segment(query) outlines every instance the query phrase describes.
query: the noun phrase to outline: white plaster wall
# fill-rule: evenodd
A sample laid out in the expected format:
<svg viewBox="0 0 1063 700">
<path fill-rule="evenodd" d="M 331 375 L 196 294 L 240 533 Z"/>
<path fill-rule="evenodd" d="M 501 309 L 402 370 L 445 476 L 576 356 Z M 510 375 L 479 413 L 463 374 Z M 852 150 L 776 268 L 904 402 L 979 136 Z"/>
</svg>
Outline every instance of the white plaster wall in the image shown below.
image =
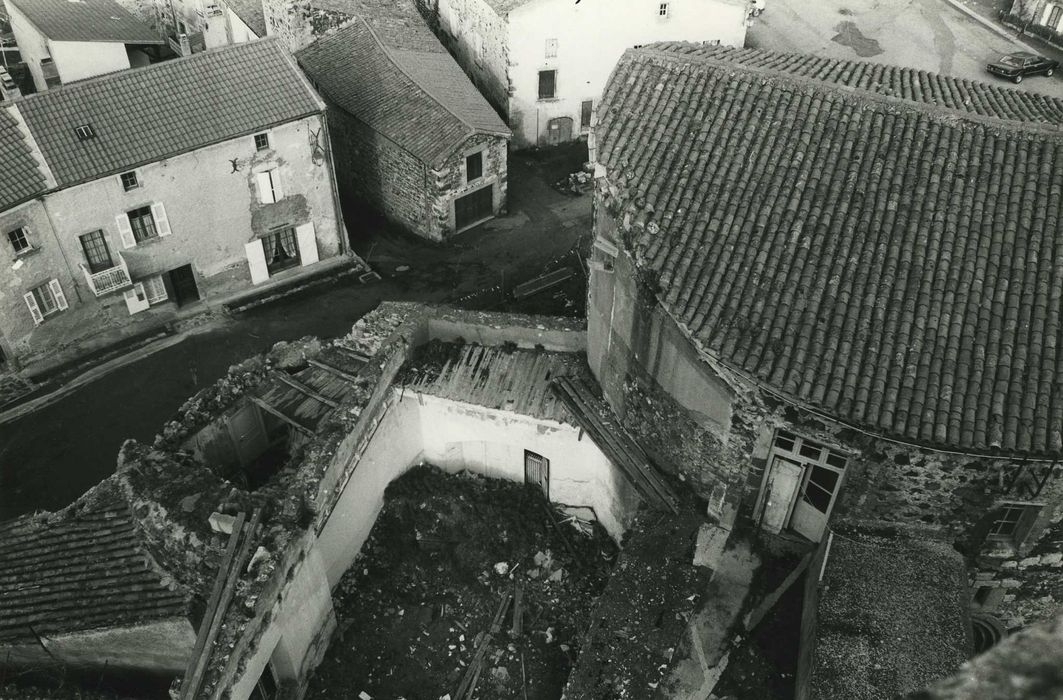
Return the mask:
<svg viewBox="0 0 1063 700">
<path fill-rule="evenodd" d="M 63 84 L 130 68 L 129 60 L 125 45 L 118 42 L 85 42 L 49 41 L 51 54 Z"/>
<path fill-rule="evenodd" d="M 408 393 L 403 403 L 415 402 L 419 403 L 424 461 L 453 472 L 468 469 L 489 477 L 521 482 L 524 478 L 524 450 L 530 450 L 550 460 L 549 488 L 551 502 L 593 507 L 601 523 L 613 538 L 619 540 L 633 517 L 638 504 L 638 497 L 630 483 L 586 434 L 569 425 L 426 395 Z"/>
<path fill-rule="evenodd" d="M 19 9 L 12 3 L 5 3 L 12 30 L 20 52 L 22 59 L 27 65 L 31 74 L 37 91 L 43 93 L 47 88 L 39 62 L 50 55 L 46 39 Z"/>
<path fill-rule="evenodd" d="M 225 8 L 228 29 L 230 34 L 229 42 L 234 44 L 243 43 L 259 38 L 254 33 L 243 21 L 238 15 L 229 8 Z"/>
<path fill-rule="evenodd" d="M 329 585 L 334 586 L 354 561 L 366 539 L 383 505 L 383 494 L 388 484 L 403 473 L 411 466 L 420 462 L 422 449 L 421 424 L 417 403 L 413 401 L 399 401 L 392 404 L 384 416 L 349 480 L 318 539 L 316 547 L 325 563 Z"/>
<path fill-rule="evenodd" d="M 511 93 L 509 115 L 517 146 L 535 145 L 541 136 L 545 140 L 548 121 L 553 118 L 566 116 L 573 119 L 573 136 L 579 135 L 581 101 L 588 100 L 598 101 L 610 74 L 625 49 L 658 41 L 718 41 L 727 46 L 743 46 L 745 38 L 747 3 L 734 0 L 671 0 L 669 18 L 658 17 L 659 0 L 613 0 L 609 2 L 587 1 L 576 4 L 570 0 L 537 0 L 523 5 L 509 14 L 508 44 Z M 557 99 L 538 100 L 538 72 L 557 69 Z M 557 39 L 557 58 L 546 58 L 546 39 Z"/>
<path fill-rule="evenodd" d="M 329 638 L 336 623 L 330 588 L 320 553 L 316 548 L 310 551 L 298 567 L 292 580 L 284 589 L 283 597 L 275 611 L 275 618 L 259 640 L 254 652 L 247 660 L 242 673 L 232 686 L 229 697 L 238 700 L 249 698 L 266 665 L 272 660 L 276 671 L 282 679 L 303 678 L 321 659 L 311 657 L 319 638 Z"/>
</svg>

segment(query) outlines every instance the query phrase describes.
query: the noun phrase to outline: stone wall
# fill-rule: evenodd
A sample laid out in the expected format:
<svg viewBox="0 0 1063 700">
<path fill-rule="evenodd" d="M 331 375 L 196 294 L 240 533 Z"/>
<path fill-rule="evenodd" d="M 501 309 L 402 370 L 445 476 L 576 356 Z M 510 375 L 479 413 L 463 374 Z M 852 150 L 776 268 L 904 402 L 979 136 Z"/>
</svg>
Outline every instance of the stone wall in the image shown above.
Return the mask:
<svg viewBox="0 0 1063 700">
<path fill-rule="evenodd" d="M 508 36 L 509 28 L 505 19 L 501 17 L 483 0 L 437 0 L 436 10 L 425 11 L 429 18 L 429 24 L 488 102 L 505 118 L 509 113 L 509 97 L 511 93 L 509 78 Z"/>
<path fill-rule="evenodd" d="M 328 111 L 329 128 L 336 165 L 337 181 L 344 196 L 350 195 L 382 213 L 388 220 L 419 235 L 428 230 L 428 174 L 424 164 L 399 146 L 340 108 L 330 105 Z"/>
<path fill-rule="evenodd" d="M 429 225 L 422 234 L 434 240 L 443 240 L 456 231 L 454 202 L 457 198 L 484 187 L 493 187 L 493 211 L 496 216 L 505 212 L 508 183 L 507 172 L 507 140 L 501 137 L 477 134 L 466 140 L 438 170 L 433 169 L 429 179 L 432 185 L 429 196 L 431 200 Z M 465 157 L 483 151 L 483 176 L 471 182 L 466 182 Z"/>
<path fill-rule="evenodd" d="M 304 48 L 321 35 L 349 21 L 352 16 L 345 12 L 333 9 L 323 9 L 316 6 L 312 0 L 262 0 L 267 35 L 278 35 L 292 53 Z"/>
</svg>

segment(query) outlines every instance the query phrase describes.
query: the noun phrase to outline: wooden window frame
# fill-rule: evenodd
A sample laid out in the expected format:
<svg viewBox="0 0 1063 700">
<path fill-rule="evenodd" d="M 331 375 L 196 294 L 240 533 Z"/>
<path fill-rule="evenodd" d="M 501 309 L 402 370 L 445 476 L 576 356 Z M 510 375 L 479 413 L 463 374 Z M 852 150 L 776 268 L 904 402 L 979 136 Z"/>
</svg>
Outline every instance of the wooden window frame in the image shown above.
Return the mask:
<svg viewBox="0 0 1063 700">
<path fill-rule="evenodd" d="M 272 149 L 269 132 L 263 132 L 254 135 L 254 142 L 256 150 L 259 152 Z"/>
<path fill-rule="evenodd" d="M 123 173 L 119 176 L 122 187 L 126 192 L 140 188 L 140 183 L 136 171 L 130 171 Z"/>
<path fill-rule="evenodd" d="M 558 88 L 558 70 L 553 68 L 548 69 L 542 69 L 538 71 L 538 100 L 542 101 L 553 100 L 557 100 Z M 550 95 L 543 95 L 543 75 L 548 73 L 553 75 Z"/>
<path fill-rule="evenodd" d="M 484 151 L 482 150 L 465 155 L 465 183 L 468 184 L 481 180 L 484 176 L 484 170 L 485 162 Z M 475 158 L 478 162 L 478 173 L 473 177 L 469 167 L 470 161 Z"/>
<path fill-rule="evenodd" d="M 1041 502 L 1003 501 L 998 503 L 992 512 L 993 518 L 990 522 L 987 537 L 988 541 L 1010 545 L 1017 549 L 1022 547 L 1028 539 L 1044 506 Z M 1006 530 L 997 527 L 1002 522 L 1011 523 L 1010 528 Z M 1013 520 L 1004 518 L 1012 512 L 1019 513 Z"/>
<path fill-rule="evenodd" d="M 8 240 L 16 256 L 21 256 L 31 252 L 35 249 L 29 239 L 29 232 L 26 226 L 20 226 L 7 231 Z M 21 243 L 17 242 L 19 239 Z"/>
<path fill-rule="evenodd" d="M 670 2 L 659 2 L 658 7 L 658 17 L 664 19 L 670 18 Z"/>
<path fill-rule="evenodd" d="M 129 219 L 130 225 L 134 239 L 138 245 L 143 243 L 160 237 L 159 231 L 150 205 L 146 205 L 141 207 L 127 211 L 126 215 Z M 144 223 L 146 219 L 150 227 Z"/>
<path fill-rule="evenodd" d="M 114 260 L 102 229 L 98 229 L 79 236 L 79 241 L 90 273 L 98 273 L 115 267 Z M 94 261 L 92 255 L 98 254 L 102 251 L 106 256 L 107 264 L 102 267 L 102 255 L 99 260 Z"/>
</svg>

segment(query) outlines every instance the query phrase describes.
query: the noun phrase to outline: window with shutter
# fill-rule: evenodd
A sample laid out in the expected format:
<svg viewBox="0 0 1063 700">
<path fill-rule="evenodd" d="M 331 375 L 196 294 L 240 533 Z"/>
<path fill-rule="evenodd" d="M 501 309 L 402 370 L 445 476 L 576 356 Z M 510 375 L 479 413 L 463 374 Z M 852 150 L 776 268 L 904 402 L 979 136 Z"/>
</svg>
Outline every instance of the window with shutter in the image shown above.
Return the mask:
<svg viewBox="0 0 1063 700">
<path fill-rule="evenodd" d="M 39 325 L 44 321 L 44 316 L 33 292 L 24 293 L 24 299 L 28 307 L 35 325 Z"/>
<path fill-rule="evenodd" d="M 68 304 L 59 281 L 54 278 L 46 283 L 34 288 L 24 295 L 25 300 L 36 325 L 40 325 L 46 317 L 68 308 Z"/>
<path fill-rule="evenodd" d="M 163 204 L 160 201 L 151 205 L 151 210 L 157 232 L 160 237 L 164 237 L 171 234 L 171 230 Z"/>
<path fill-rule="evenodd" d="M 270 170 L 264 171 L 256 174 L 257 185 L 260 203 L 268 204 L 278 202 L 283 196 L 278 169 L 275 168 Z"/>
<path fill-rule="evenodd" d="M 556 80 L 557 70 L 543 70 L 538 73 L 539 82 L 538 91 L 538 95 L 539 99 L 552 99 L 556 97 Z"/>
<path fill-rule="evenodd" d="M 146 279 L 143 281 L 147 299 L 150 304 L 155 304 L 163 302 L 168 299 L 168 295 L 162 275 L 158 275 Z"/>
<path fill-rule="evenodd" d="M 144 206 L 126 213 L 127 224 L 131 229 L 134 245 L 160 236 L 153 213 L 153 206 Z M 123 231 L 123 225 L 119 218 L 119 230 L 121 235 Z M 123 245 L 126 241 L 123 233 Z"/>
</svg>

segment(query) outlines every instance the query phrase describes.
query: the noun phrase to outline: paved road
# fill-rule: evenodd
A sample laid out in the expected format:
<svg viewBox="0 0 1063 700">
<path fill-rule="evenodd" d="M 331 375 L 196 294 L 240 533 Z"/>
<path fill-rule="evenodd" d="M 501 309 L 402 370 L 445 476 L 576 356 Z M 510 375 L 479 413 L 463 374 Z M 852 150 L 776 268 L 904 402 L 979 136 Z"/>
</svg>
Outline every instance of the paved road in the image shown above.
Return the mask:
<svg viewBox="0 0 1063 700">
<path fill-rule="evenodd" d="M 447 301 L 505 282 L 506 289 L 556 265 L 580 238 L 590 235 L 590 197 L 571 198 L 548 188 L 547 183 L 578 166 L 580 156 L 562 153 L 537 158 L 516 156 L 510 163 L 511 215 L 464 235 L 447 247 L 436 246 L 402 234 L 378 230 L 367 242 L 357 245 L 386 280 L 362 287 L 349 281 L 277 302 L 210 325 L 206 331 L 117 370 L 38 411 L 0 427 L 0 521 L 39 509 L 60 509 L 114 470 L 117 450 L 126 438 L 149 441 L 190 395 L 220 378 L 231 365 L 282 340 L 314 335 L 329 337 L 346 334 L 353 323 L 383 300 Z M 499 297 L 488 292 L 462 304 L 472 308 L 492 308 Z M 532 308 L 544 300 L 532 298 Z M 565 310 L 549 307 L 551 314 Z"/>
<path fill-rule="evenodd" d="M 984 26 L 943 0 L 767 0 L 767 8 L 747 34 L 747 44 L 754 47 L 801 52 L 846 59 L 859 59 L 911 67 L 969 79 L 997 81 L 984 72 L 984 65 L 990 57 L 1022 48 Z M 1032 78 L 1017 86 L 1001 81 L 1001 85 L 1063 98 L 1063 73 L 1049 78 Z"/>
</svg>

